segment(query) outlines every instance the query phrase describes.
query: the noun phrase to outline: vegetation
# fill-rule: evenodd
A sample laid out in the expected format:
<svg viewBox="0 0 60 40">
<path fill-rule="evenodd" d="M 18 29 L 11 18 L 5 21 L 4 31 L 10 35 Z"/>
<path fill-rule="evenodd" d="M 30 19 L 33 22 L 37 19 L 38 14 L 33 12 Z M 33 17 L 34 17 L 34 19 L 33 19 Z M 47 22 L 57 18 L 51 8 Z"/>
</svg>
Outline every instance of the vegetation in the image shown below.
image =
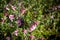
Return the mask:
<svg viewBox="0 0 60 40">
<path fill-rule="evenodd" d="M 0 40 L 58 40 L 60 38 L 59 34 L 60 36 L 60 23 L 59 25 L 60 21 L 60 0 L 0 0 Z"/>
</svg>

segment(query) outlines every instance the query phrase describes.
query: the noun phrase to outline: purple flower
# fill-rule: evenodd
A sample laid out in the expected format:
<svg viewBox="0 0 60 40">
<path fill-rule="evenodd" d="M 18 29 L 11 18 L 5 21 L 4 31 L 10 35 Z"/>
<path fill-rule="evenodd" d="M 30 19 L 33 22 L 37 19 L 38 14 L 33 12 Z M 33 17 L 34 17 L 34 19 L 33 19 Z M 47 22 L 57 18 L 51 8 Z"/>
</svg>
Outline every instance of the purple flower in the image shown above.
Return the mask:
<svg viewBox="0 0 60 40">
<path fill-rule="evenodd" d="M 20 22 L 22 21 L 18 19 L 16 22 L 18 24 L 22 23 Z"/>
<path fill-rule="evenodd" d="M 14 19 L 14 15 L 9 15 L 9 19 L 12 20 Z"/>
<path fill-rule="evenodd" d="M 12 33 L 16 36 L 18 36 L 18 30 L 16 30 Z"/>
<path fill-rule="evenodd" d="M 10 37 L 6 37 L 6 40 L 10 40 Z"/>
<path fill-rule="evenodd" d="M 20 24 L 22 24 L 20 19 L 19 18 L 16 22 L 17 25 L 20 26 L 22 25 Z"/>
<path fill-rule="evenodd" d="M 21 31 L 25 34 L 27 33 L 27 30 L 25 29 Z"/>
</svg>

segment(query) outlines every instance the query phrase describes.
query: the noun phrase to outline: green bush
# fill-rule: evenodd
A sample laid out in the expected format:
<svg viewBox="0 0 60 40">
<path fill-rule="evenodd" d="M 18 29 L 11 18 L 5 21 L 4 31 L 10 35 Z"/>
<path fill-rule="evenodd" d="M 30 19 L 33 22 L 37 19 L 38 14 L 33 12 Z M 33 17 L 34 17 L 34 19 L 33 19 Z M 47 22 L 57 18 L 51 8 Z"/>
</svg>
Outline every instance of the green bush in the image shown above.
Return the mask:
<svg viewBox="0 0 60 40">
<path fill-rule="evenodd" d="M 9 40 L 9 39 L 12 40 L 52 40 L 48 38 L 52 35 L 58 35 L 59 34 L 60 36 L 59 32 L 60 34 L 60 23 L 59 25 L 60 21 L 60 2 L 59 4 L 60 0 L 8 0 L 10 1 L 6 0 L 0 0 L 0 39 L 2 40 L 6 40 L 4 39 Z M 57 38 L 52 39 L 55 40 L 57 40 Z"/>
</svg>

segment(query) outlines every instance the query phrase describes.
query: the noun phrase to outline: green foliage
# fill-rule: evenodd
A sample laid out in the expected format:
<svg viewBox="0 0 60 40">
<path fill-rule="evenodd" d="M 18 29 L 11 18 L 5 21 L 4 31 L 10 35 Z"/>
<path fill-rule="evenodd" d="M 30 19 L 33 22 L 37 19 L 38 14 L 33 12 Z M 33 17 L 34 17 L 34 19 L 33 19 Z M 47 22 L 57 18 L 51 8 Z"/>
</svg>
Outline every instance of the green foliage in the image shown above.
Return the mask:
<svg viewBox="0 0 60 40">
<path fill-rule="evenodd" d="M 48 38 L 49 36 L 60 33 L 59 29 L 60 31 L 60 23 L 59 25 L 60 21 L 60 10 L 59 12 L 60 8 L 57 7 L 60 6 L 60 2 L 59 4 L 60 0 L 20 0 L 22 1 L 18 0 L 8 0 L 10 1 L 6 0 L 0 0 L 0 27 L 1 31 L 0 29 L 1 32 L 0 36 L 1 34 L 1 40 L 3 40 L 5 38 L 6 39 L 6 37 L 9 37 L 7 36 L 10 32 L 11 36 L 11 40 L 13 37 L 13 40 L 19 39 L 20 36 L 21 40 L 24 40 L 26 37 L 26 40 L 30 40 L 29 36 L 31 35 L 35 36 L 35 39 L 31 39 L 33 40 L 37 40 L 41 38 L 49 39 Z M 29 32 L 29 28 L 33 25 L 31 24 L 34 24 L 35 20 L 36 22 L 38 19 L 39 23 L 36 27 L 36 29 L 31 32 Z M 18 35 L 19 36 L 15 36 L 13 33 L 17 28 L 19 30 Z M 10 20 L 9 15 L 13 15 L 14 15 L 14 17 L 13 21 Z M 17 20 L 20 20 L 21 18 L 21 25 L 16 23 Z M 21 31 L 25 29 L 26 29 L 27 31 L 27 33 L 25 34 Z M 5 13 L 8 14 L 8 16 L 5 16 Z M 22 12 L 25 10 L 25 12 L 23 14 Z M 6 8 L 6 7 L 9 9 L 8 11 Z M 2 35 L 3 35 L 5 37 L 3 38 Z M 4 33 L 4 35 L 2 34 L 3 33 Z M 23 8 L 24 10 L 22 10 Z M 3 21 L 4 19 L 4 23 Z"/>
</svg>

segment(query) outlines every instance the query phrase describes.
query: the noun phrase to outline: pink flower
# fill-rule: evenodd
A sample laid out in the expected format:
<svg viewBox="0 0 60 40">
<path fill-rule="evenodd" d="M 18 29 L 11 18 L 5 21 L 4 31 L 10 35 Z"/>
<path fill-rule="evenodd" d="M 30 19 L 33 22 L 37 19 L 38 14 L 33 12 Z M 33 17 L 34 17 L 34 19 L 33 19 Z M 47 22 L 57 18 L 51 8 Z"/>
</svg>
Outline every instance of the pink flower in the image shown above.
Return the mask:
<svg viewBox="0 0 60 40">
<path fill-rule="evenodd" d="M 20 22 L 22 21 L 18 19 L 16 22 L 18 24 L 22 23 Z"/>
<path fill-rule="evenodd" d="M 1 20 L 3 21 L 0 22 L 4 23 L 5 21 L 6 20 L 2 18 Z"/>
<path fill-rule="evenodd" d="M 36 27 L 39 23 L 39 21 L 35 21 L 34 23 L 30 28 L 30 32 L 31 32 L 36 29 Z"/>
<path fill-rule="evenodd" d="M 29 36 L 30 39 L 34 39 L 36 37 L 32 35 Z"/>
<path fill-rule="evenodd" d="M 14 15 L 9 15 L 9 19 L 12 20 L 14 19 Z"/>
<path fill-rule="evenodd" d="M 16 10 L 16 7 L 15 6 L 11 6 L 14 11 Z"/>
<path fill-rule="evenodd" d="M 16 30 L 12 33 L 16 36 L 18 36 L 18 30 Z"/>
<path fill-rule="evenodd" d="M 6 37 L 6 40 L 10 40 L 10 37 Z"/>
<path fill-rule="evenodd" d="M 16 22 L 17 25 L 20 26 L 22 25 L 20 24 L 22 24 L 20 19 L 19 18 Z"/>
<path fill-rule="evenodd" d="M 32 25 L 30 28 L 30 32 L 31 32 L 36 29 L 36 24 Z"/>
<path fill-rule="evenodd" d="M 6 10 L 10 10 L 7 6 L 6 9 Z"/>
<path fill-rule="evenodd" d="M 21 9 L 21 13 L 23 14 L 27 11 L 25 9 Z"/>
<path fill-rule="evenodd" d="M 56 6 L 59 8 L 60 8 L 60 5 Z"/>
<path fill-rule="evenodd" d="M 4 13 L 4 16 L 8 16 L 8 13 Z"/>
<path fill-rule="evenodd" d="M 25 29 L 21 31 L 24 33 L 27 33 L 27 30 Z"/>
</svg>

